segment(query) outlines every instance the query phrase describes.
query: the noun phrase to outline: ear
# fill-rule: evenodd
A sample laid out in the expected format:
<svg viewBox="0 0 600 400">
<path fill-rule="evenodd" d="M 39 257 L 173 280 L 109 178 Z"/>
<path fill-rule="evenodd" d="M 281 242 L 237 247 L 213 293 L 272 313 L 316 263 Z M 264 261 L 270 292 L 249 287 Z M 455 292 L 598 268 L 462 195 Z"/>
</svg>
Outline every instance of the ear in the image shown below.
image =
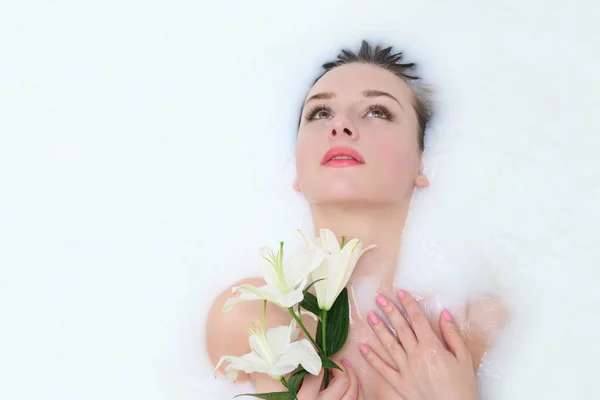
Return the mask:
<svg viewBox="0 0 600 400">
<path fill-rule="evenodd" d="M 423 174 L 420 172 L 415 179 L 415 186 L 420 188 L 424 188 L 429 186 L 430 183 L 428 178 Z"/>
<path fill-rule="evenodd" d="M 429 186 L 430 183 L 428 178 L 423 171 L 424 169 L 423 160 L 421 156 L 420 167 L 418 174 L 415 179 L 415 186 L 420 188 L 424 188 Z"/>
<path fill-rule="evenodd" d="M 293 189 L 297 192 L 301 192 L 300 187 L 298 183 L 297 179 L 294 180 Z"/>
</svg>

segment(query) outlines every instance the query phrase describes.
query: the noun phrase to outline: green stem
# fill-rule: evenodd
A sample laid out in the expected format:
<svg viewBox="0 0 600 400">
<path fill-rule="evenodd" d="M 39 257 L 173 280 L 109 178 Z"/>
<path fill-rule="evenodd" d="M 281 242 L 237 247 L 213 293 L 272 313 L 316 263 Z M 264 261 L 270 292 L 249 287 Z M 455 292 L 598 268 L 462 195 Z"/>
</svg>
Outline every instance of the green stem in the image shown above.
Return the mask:
<svg viewBox="0 0 600 400">
<path fill-rule="evenodd" d="M 322 321 L 322 340 L 323 348 L 325 355 L 326 356 L 327 356 L 326 337 L 326 328 L 327 312 L 326 310 L 322 310 L 322 315 L 321 313 Z"/>
<path fill-rule="evenodd" d="M 322 324 L 322 343 L 323 347 L 324 355 L 327 360 L 328 356 L 328 355 L 326 343 L 326 332 L 327 314 L 327 310 L 322 310 L 321 316 L 322 318 L 321 322 Z M 324 387 L 327 388 L 329 384 L 329 370 L 325 368 L 324 375 Z"/>
<path fill-rule="evenodd" d="M 305 326 L 301 320 L 296 314 L 293 309 L 293 307 L 288 308 L 288 309 L 293 318 L 294 318 L 301 328 L 307 337 L 316 348 L 318 351 L 319 347 L 308 331 Z"/>
</svg>

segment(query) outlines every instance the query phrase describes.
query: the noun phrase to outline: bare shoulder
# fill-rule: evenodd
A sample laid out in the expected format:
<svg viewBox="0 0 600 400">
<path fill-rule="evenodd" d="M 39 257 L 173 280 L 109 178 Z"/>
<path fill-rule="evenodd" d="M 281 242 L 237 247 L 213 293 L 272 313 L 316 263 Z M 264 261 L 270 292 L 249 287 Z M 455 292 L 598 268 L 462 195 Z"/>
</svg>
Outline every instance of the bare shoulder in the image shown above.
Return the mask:
<svg viewBox="0 0 600 400">
<path fill-rule="evenodd" d="M 487 349 L 493 345 L 496 334 L 504 329 L 510 321 L 510 313 L 506 305 L 498 296 L 489 296 L 478 298 L 467 305 L 467 321 L 464 333 L 467 345 L 472 355 L 474 367 L 478 367 Z"/>
<path fill-rule="evenodd" d="M 240 356 L 251 351 L 248 339 L 248 330 L 254 322 L 262 318 L 265 304 L 261 301 L 248 301 L 237 303 L 229 312 L 223 312 L 223 307 L 228 299 L 237 295 L 232 294 L 232 287 L 247 284 L 258 287 L 266 284 L 262 278 L 253 277 L 234 283 L 217 297 L 210 309 L 206 323 L 206 343 L 208 354 L 214 366 L 221 357 L 227 355 Z M 267 310 L 267 325 L 271 327 L 290 323 L 291 317 L 281 309 L 268 303 Z M 240 373 L 238 380 L 243 381 L 248 379 L 247 375 Z"/>
<path fill-rule="evenodd" d="M 510 320 L 510 314 L 507 307 L 498 296 L 488 296 L 479 298 L 472 302 L 468 305 L 467 314 L 468 328 L 467 332 L 469 337 L 491 344 L 493 340 L 494 333 L 500 331 L 506 327 Z"/>
</svg>

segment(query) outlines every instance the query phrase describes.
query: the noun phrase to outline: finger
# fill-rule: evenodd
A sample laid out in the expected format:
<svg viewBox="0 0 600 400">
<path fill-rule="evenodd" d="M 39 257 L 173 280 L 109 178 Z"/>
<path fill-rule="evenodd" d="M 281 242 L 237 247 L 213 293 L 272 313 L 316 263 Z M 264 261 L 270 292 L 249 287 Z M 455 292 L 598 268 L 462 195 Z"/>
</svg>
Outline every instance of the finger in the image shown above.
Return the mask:
<svg viewBox="0 0 600 400">
<path fill-rule="evenodd" d="M 356 373 L 351 364 L 348 360 L 344 359 L 342 362 L 346 369 L 346 373 L 349 379 L 349 386 L 344 396 L 341 400 L 357 400 L 358 396 L 358 383 L 359 379 Z"/>
<path fill-rule="evenodd" d="M 417 340 L 413 331 L 408 322 L 397 306 L 383 296 L 379 295 L 375 298 L 377 303 L 389 320 L 398 337 L 398 339 L 407 353 L 409 353 L 417 347 Z"/>
<path fill-rule="evenodd" d="M 318 376 L 308 375 L 303 379 L 301 387 L 297 394 L 298 400 L 312 400 L 316 398 L 320 390 L 322 382 L 324 376 L 324 372 L 322 369 Z"/>
<path fill-rule="evenodd" d="M 429 341 L 435 341 L 439 342 L 432 329 L 427 318 L 420 308 L 417 302 L 411 295 L 404 291 L 398 289 L 397 296 L 407 313 L 409 320 L 418 342 Z"/>
<path fill-rule="evenodd" d="M 454 322 L 452 315 L 447 309 L 444 309 L 440 315 L 440 322 L 439 322 L 442 335 L 449 349 L 460 362 L 466 362 L 472 364 L 471 355 L 457 326 Z"/>
<path fill-rule="evenodd" d="M 359 347 L 361 353 L 369 365 L 382 377 L 395 388 L 397 388 L 401 379 L 400 372 L 391 367 L 383 361 L 379 355 L 371 348 L 366 345 L 362 344 Z"/>
<path fill-rule="evenodd" d="M 364 390 L 362 386 L 359 383 L 358 394 L 357 400 L 364 400 Z"/>
<path fill-rule="evenodd" d="M 391 357 L 398 368 L 402 371 L 406 368 L 407 362 L 407 354 L 398 340 L 389 330 L 374 312 L 368 312 L 368 319 L 371 327 L 379 340 Z"/>
<path fill-rule="evenodd" d="M 333 374 L 333 378 L 330 383 L 328 387 L 319 395 L 319 400 L 339 400 L 346 392 L 349 386 L 349 378 L 345 372 L 337 369 L 330 369 Z"/>
</svg>

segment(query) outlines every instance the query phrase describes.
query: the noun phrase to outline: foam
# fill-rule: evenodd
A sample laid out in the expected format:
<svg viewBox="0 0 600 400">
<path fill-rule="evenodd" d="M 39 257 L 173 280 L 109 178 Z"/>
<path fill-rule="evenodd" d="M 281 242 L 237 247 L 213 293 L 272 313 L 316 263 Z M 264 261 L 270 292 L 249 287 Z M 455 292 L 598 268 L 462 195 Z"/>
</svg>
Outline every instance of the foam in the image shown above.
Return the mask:
<svg viewBox="0 0 600 400">
<path fill-rule="evenodd" d="M 399 281 L 415 290 L 441 291 L 445 299 L 493 291 L 500 294 L 514 312 L 514 330 L 487 359 L 492 379 L 486 379 L 485 395 L 500 399 L 600 398 L 594 366 L 599 357 L 597 313 L 599 197 L 597 152 L 600 142 L 596 105 L 600 103 L 597 10 L 571 2 L 501 2 L 374 1 L 350 6 L 347 1 L 259 2 L 191 2 L 143 1 L 89 3 L 24 0 L 4 6 L 0 18 L 0 99 L 2 144 L 0 148 L 0 383 L 0 399 L 163 399 L 228 398 L 247 389 L 215 380 L 204 347 L 205 316 L 213 298 L 233 281 L 259 272 L 255 259 L 259 246 L 298 241 L 295 230 L 310 223 L 305 205 L 292 189 L 294 132 L 300 101 L 322 62 L 367 37 L 397 46 L 422 65 L 422 71 L 440 89 L 440 115 L 428 138 L 427 167 L 434 185 L 416 196 L 405 238 Z"/>
</svg>

